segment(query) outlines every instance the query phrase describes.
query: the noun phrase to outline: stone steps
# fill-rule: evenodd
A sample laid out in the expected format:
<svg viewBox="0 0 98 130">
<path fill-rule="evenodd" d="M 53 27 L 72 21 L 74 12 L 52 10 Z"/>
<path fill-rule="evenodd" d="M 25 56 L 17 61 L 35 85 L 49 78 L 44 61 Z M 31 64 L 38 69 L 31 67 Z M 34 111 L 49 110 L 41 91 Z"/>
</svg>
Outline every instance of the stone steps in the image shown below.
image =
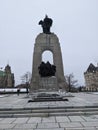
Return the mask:
<svg viewBox="0 0 98 130">
<path fill-rule="evenodd" d="M 30 110 L 26 109 L 28 110 L 23 109 L 19 109 L 15 110 L 17 109 L 8 110 L 10 109 L 6 110 L 8 109 L 4 110 L 0 110 L 0 114 L 8 114 L 13 113 L 11 114 L 16 113 L 48 113 L 55 112 L 53 113 L 60 112 L 78 112 L 83 111 L 81 112 L 90 111 L 98 111 L 98 108 L 81 108 L 77 109 L 79 108 L 75 108 L 69 109 L 71 108 L 67 109 L 66 108 L 64 109 L 59 109 L 55 108 L 57 109 L 32 109 Z"/>
<path fill-rule="evenodd" d="M 40 108 L 19 108 L 21 109 L 17 108 L 9 109 L 10 108 L 6 109 L 8 108 L 4 109 L 0 109 L 0 117 L 4 117 L 2 118 L 7 117 L 40 117 L 55 116 L 70 116 L 74 115 L 72 116 L 77 115 L 87 115 L 98 114 L 98 106 L 83 107 L 79 106 L 77 107 L 65 107 L 67 108 L 63 107 L 56 107 L 44 108 L 46 107 Z"/>
<path fill-rule="evenodd" d="M 98 111 L 93 111 L 95 112 L 84 112 L 86 113 L 82 112 L 77 112 L 79 113 L 76 112 L 72 113 L 74 112 L 67 113 L 69 112 L 59 113 L 24 113 L 22 114 L 23 113 L 17 114 L 0 114 L 0 118 L 15 118 L 19 117 L 17 118 L 22 117 L 43 117 L 56 116 L 74 116 L 87 115 L 97 115 L 98 113 Z"/>
</svg>

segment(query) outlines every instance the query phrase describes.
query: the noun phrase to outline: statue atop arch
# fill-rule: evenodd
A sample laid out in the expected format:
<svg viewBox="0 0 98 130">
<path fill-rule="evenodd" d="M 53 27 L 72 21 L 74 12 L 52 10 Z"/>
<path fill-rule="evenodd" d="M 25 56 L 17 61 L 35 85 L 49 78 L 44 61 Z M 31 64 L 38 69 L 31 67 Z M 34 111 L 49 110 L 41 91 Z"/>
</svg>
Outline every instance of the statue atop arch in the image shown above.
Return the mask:
<svg viewBox="0 0 98 130">
<path fill-rule="evenodd" d="M 44 19 L 45 20 L 40 20 L 39 23 L 40 26 L 41 24 L 43 31 L 43 33 L 47 34 L 51 34 L 50 29 L 50 28 L 52 25 L 53 20 L 50 18 L 48 18 L 47 14 Z"/>
</svg>

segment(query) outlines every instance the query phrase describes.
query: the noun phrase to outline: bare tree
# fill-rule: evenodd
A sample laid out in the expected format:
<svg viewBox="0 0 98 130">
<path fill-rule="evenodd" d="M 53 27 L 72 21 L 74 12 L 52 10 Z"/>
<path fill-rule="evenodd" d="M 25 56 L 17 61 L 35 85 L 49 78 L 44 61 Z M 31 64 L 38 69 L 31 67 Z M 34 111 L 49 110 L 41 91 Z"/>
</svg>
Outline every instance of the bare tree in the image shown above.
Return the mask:
<svg viewBox="0 0 98 130">
<path fill-rule="evenodd" d="M 27 84 L 27 83 L 30 84 L 31 78 L 31 73 L 30 72 L 26 72 L 23 76 L 21 76 L 22 83 Z"/>
<path fill-rule="evenodd" d="M 65 77 L 67 84 L 69 93 L 72 89 L 73 88 L 77 87 L 78 83 L 77 85 L 78 80 L 75 80 L 74 77 L 73 73 L 70 74 L 65 76 Z"/>
</svg>

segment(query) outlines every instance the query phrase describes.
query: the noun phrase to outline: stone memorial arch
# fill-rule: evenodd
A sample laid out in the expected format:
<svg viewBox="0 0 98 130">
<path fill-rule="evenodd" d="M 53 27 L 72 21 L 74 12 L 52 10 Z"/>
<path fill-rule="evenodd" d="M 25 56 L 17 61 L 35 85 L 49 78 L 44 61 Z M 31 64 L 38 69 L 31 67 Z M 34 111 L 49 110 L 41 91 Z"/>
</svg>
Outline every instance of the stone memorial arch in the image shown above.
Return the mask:
<svg viewBox="0 0 98 130">
<path fill-rule="evenodd" d="M 60 88 L 65 88 L 66 86 L 66 84 L 64 76 L 63 65 L 62 58 L 61 49 L 58 37 L 57 38 L 56 34 L 50 32 L 50 28 L 47 29 L 46 26 L 43 30 L 43 33 L 40 33 L 36 38 L 34 46 L 33 57 L 32 75 L 31 84 L 31 91 L 35 90 L 44 89 L 48 90 L 49 89 L 54 90 L 58 90 Z M 47 51 L 47 50 L 51 52 L 52 52 L 53 56 L 53 63 L 56 67 L 56 71 L 55 76 L 46 77 L 42 77 L 40 76 L 38 68 L 42 61 L 42 56 L 43 52 Z M 49 19 L 47 21 L 51 19 L 47 17 L 43 20 L 45 21 L 45 19 Z"/>
</svg>

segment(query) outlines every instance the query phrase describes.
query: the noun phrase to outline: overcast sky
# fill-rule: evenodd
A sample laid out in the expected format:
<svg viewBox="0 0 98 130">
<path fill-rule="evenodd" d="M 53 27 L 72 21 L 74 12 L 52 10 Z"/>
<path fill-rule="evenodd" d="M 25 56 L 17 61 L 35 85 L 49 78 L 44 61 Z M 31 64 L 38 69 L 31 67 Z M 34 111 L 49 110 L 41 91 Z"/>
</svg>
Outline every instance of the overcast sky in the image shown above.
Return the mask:
<svg viewBox="0 0 98 130">
<path fill-rule="evenodd" d="M 51 29 L 51 32 L 53 32 L 58 36 L 61 47 L 62 53 L 63 62 L 64 70 L 64 74 L 67 75 L 71 73 L 73 73 L 78 82 L 79 85 L 84 85 L 84 79 L 83 74 L 86 70 L 90 63 L 97 65 L 98 59 L 98 0 L 0 0 L 0 67 L 4 67 L 8 64 L 8 62 L 11 67 L 12 71 L 15 75 L 15 78 L 16 84 L 22 83 L 20 77 L 27 72 L 27 71 L 32 72 L 32 66 L 33 52 L 35 40 L 38 34 L 42 32 L 42 28 L 38 24 L 38 22 L 42 19 L 44 19 L 46 13 L 50 18 L 54 19 L 53 20 L 53 25 Z M 50 56 L 48 52 L 47 61 Z"/>
</svg>

